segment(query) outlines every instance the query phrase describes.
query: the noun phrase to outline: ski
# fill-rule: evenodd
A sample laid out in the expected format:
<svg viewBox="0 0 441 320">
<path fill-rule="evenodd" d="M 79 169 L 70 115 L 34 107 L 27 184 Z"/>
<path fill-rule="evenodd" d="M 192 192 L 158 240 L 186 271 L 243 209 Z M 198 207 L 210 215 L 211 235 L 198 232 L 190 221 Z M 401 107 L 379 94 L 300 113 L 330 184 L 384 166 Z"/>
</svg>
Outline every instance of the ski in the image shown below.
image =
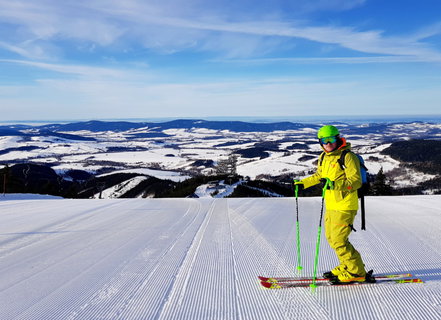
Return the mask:
<svg viewBox="0 0 441 320">
<path fill-rule="evenodd" d="M 259 280 L 263 281 L 264 282 L 274 283 L 285 282 L 312 282 L 314 278 L 308 277 L 268 277 L 258 276 Z M 408 273 L 403 273 L 399 274 L 383 274 L 373 275 L 374 278 L 379 280 L 384 279 L 395 279 L 412 277 L 412 274 Z M 324 281 L 329 281 L 329 278 L 319 277 L 315 280 L 319 282 Z"/>
<path fill-rule="evenodd" d="M 334 284 L 329 281 L 324 281 L 316 282 L 314 286 L 335 286 L 340 287 L 340 286 L 363 285 L 393 284 L 414 283 L 424 283 L 421 279 L 417 278 L 403 279 L 397 279 L 383 278 L 381 279 L 375 281 L 377 282 L 358 282 L 340 283 Z M 263 281 L 261 281 L 261 285 L 266 288 L 271 289 L 296 288 L 294 287 L 310 287 L 313 281 L 307 282 L 304 281 L 300 282 L 282 282 L 274 283 Z"/>
</svg>

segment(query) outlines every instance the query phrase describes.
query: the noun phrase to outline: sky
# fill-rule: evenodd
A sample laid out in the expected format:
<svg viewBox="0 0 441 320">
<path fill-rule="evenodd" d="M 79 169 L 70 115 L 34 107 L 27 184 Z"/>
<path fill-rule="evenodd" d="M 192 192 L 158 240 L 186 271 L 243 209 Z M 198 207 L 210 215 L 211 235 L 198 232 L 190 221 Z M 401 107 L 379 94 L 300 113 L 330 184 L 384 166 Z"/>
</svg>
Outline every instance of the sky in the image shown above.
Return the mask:
<svg viewBox="0 0 441 320">
<path fill-rule="evenodd" d="M 251 117 L 290 117 L 334 115 L 389 115 L 440 114 L 441 96 L 441 0 L 435 0 L 205 0 L 13 0 L 0 0 L 0 110 L 2 120 L 51 120 L 164 118 Z"/>
</svg>

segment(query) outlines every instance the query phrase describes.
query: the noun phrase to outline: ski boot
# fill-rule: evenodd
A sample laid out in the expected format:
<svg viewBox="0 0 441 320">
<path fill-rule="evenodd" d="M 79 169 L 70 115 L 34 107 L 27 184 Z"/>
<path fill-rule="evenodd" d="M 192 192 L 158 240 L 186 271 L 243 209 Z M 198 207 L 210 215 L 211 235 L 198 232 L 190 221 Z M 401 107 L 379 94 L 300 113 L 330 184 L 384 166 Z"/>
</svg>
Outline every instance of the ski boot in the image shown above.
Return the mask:
<svg viewBox="0 0 441 320">
<path fill-rule="evenodd" d="M 343 266 L 337 266 L 337 267 L 333 269 L 330 271 L 323 273 L 323 277 L 327 279 L 332 279 L 338 277 L 338 275 L 342 273 L 342 272 L 346 272 L 346 268 Z"/>
<path fill-rule="evenodd" d="M 367 272 L 366 275 L 366 282 L 371 283 L 375 283 L 376 281 L 375 277 L 373 275 L 373 270 L 371 270 Z"/>
<path fill-rule="evenodd" d="M 335 277 L 329 280 L 333 284 L 346 284 L 358 282 L 356 283 L 362 283 L 366 281 L 366 276 L 364 275 L 362 276 L 357 274 L 353 274 L 347 271 L 341 273 L 336 277 Z"/>
</svg>

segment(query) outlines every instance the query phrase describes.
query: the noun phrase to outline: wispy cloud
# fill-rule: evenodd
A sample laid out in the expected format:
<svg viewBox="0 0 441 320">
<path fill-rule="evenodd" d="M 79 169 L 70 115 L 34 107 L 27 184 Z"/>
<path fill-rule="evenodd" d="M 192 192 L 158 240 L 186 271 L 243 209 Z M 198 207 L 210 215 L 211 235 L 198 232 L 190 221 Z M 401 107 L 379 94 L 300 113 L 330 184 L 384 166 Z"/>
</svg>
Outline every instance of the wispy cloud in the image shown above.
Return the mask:
<svg viewBox="0 0 441 320">
<path fill-rule="evenodd" d="M 135 1 L 114 1 L 92 0 L 86 2 L 41 0 L 32 2 L 0 0 L 0 18 L 3 22 L 17 27 L 17 34 L 4 38 L 2 47 L 25 57 L 39 57 L 38 43 L 32 48 L 35 39 L 44 40 L 56 45 L 57 41 L 64 40 L 85 41 L 104 47 L 122 43 L 127 47 L 140 45 L 146 48 L 161 50 L 168 53 L 183 50 L 218 50 L 231 57 L 252 57 L 258 52 L 267 52 L 295 39 L 302 39 L 321 44 L 332 44 L 358 52 L 383 55 L 412 56 L 416 59 L 441 60 L 441 53 L 423 40 L 440 32 L 440 24 L 431 26 L 414 34 L 391 37 L 385 36 L 382 30 L 360 30 L 354 27 L 349 27 L 330 25 L 319 25 L 303 20 L 284 20 L 281 11 L 277 11 L 277 1 L 272 12 L 260 12 L 242 13 L 240 22 L 234 12 L 214 11 L 199 1 Z M 364 4 L 365 0 L 323 0 L 311 2 L 302 0 L 296 5 L 313 10 L 350 9 Z M 243 50 L 238 46 L 238 42 L 243 43 Z"/>
<path fill-rule="evenodd" d="M 373 56 L 351 57 L 305 57 L 281 58 L 239 59 L 231 59 L 213 60 L 213 62 L 233 63 L 245 65 L 256 64 L 272 64 L 276 63 L 289 64 L 379 64 L 402 63 L 418 63 L 433 62 L 433 60 L 429 61 L 425 58 L 421 57 L 405 56 L 400 56 L 396 55 L 394 56 Z M 440 59 L 435 61 L 441 61 Z"/>
<path fill-rule="evenodd" d="M 0 21 L 7 25 L 16 27 L 16 31 L 13 35 L 21 38 L 45 40 L 57 40 L 61 39 L 72 40 L 76 39 L 94 42 L 103 45 L 111 44 L 121 33 L 121 28 L 113 21 L 107 21 L 108 17 L 100 13 L 101 9 L 91 7 L 85 8 L 75 1 L 66 0 L 62 2 L 50 0 L 38 0 L 30 2 L 21 0 L 15 1 L 0 0 Z"/>
<path fill-rule="evenodd" d="M 275 36 L 289 38 L 299 38 L 325 44 L 335 44 L 345 48 L 360 52 L 375 54 L 385 54 L 405 56 L 411 56 L 433 60 L 441 60 L 441 53 L 431 48 L 427 45 L 412 38 L 400 37 L 383 37 L 381 31 L 358 31 L 352 28 L 328 26 L 324 27 L 304 26 L 291 26 L 286 23 L 272 22 L 250 23 L 219 23 L 217 24 L 183 21 L 181 25 L 183 27 L 235 33 L 250 34 L 264 36 Z"/>
<path fill-rule="evenodd" d="M 24 60 L 20 60 L 0 59 L 0 63 L 17 64 L 24 65 L 45 70 L 72 76 L 84 77 L 90 79 L 105 79 L 109 80 L 116 79 L 122 80 L 127 79 L 131 79 L 136 78 L 136 75 L 141 76 L 141 73 L 137 71 L 130 71 L 126 69 L 122 69 L 106 67 L 99 67 L 84 65 L 57 64 L 51 63 L 39 62 Z M 142 75 L 145 77 L 145 74 Z"/>
<path fill-rule="evenodd" d="M 426 39 L 434 36 L 438 36 L 441 35 L 441 20 L 440 22 L 426 26 L 415 32 L 414 34 L 410 35 L 410 38 L 415 40 L 413 41 L 418 41 Z"/>
<path fill-rule="evenodd" d="M 351 105 L 361 106 L 352 111 L 368 110 L 378 114 L 395 106 L 400 113 L 404 104 L 412 111 L 424 101 L 421 111 L 439 108 L 440 91 L 437 80 L 441 57 L 439 42 L 441 23 L 431 14 L 425 26 L 421 19 L 405 28 L 390 28 L 388 23 L 376 26 L 377 18 L 372 18 L 372 2 L 365 0 L 218 0 L 214 1 L 192 0 L 32 0 L 0 0 L 0 66 L 5 73 L 0 82 L 0 110 L 12 118 L 38 110 L 36 117 L 78 118 L 91 117 L 197 116 L 202 114 L 235 115 L 248 114 L 265 115 L 269 113 L 281 115 L 323 113 L 331 109 L 344 114 Z M 347 16 L 354 7 L 361 18 Z M 421 68 L 415 62 L 438 62 Z M 410 63 L 404 68 L 396 68 L 392 63 Z M 219 60 L 237 65 L 219 64 Z M 393 13 L 396 22 L 400 13 Z M 383 64 L 381 67 L 362 64 Z"/>
<path fill-rule="evenodd" d="M 30 52 L 22 47 L 21 47 L 14 45 L 9 44 L 4 42 L 0 42 L 0 48 L 6 49 L 6 50 L 17 54 L 23 57 L 25 57 L 29 58 L 38 56 L 35 52 L 31 54 Z"/>
<path fill-rule="evenodd" d="M 124 17 L 142 28 L 146 28 L 150 25 L 160 25 L 173 29 L 169 30 L 178 35 L 184 35 L 187 29 L 211 32 L 217 32 L 231 34 L 260 36 L 262 41 L 267 41 L 267 37 L 282 37 L 287 41 L 292 38 L 303 39 L 324 44 L 335 44 L 345 48 L 365 53 L 399 55 L 421 57 L 437 60 L 441 58 L 441 54 L 426 44 L 420 41 L 423 37 L 418 38 L 404 35 L 400 37 L 386 37 L 381 30 L 374 30 L 360 31 L 353 27 L 343 27 L 330 25 L 326 26 L 316 26 L 308 24 L 301 20 L 297 21 L 270 20 L 265 16 L 252 19 L 245 17 L 243 22 L 231 21 L 223 17 L 212 15 L 206 17 L 188 18 L 184 16 L 166 14 L 159 16 L 150 15 L 139 8 L 123 9 L 114 6 L 109 12 L 116 17 Z M 335 0 L 327 3 L 340 4 L 345 3 L 348 8 L 362 3 L 365 1 L 351 1 Z M 204 41 L 205 33 L 193 34 L 195 44 L 199 40 Z M 432 32 L 437 32 L 439 27 L 429 29 Z M 324 2 L 320 2 L 315 4 L 319 8 Z M 216 42 L 218 37 L 213 37 Z M 161 32 L 157 35 L 161 37 Z"/>
</svg>

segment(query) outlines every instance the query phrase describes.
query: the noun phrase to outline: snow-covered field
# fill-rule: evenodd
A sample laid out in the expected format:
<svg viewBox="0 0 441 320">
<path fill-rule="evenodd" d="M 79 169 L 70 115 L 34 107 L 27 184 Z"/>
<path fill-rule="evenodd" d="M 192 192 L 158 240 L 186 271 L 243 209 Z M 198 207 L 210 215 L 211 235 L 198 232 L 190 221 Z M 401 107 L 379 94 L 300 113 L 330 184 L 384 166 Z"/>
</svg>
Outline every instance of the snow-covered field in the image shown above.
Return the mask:
<svg viewBox="0 0 441 320">
<path fill-rule="evenodd" d="M 217 163 L 233 154 L 237 154 L 237 174 L 254 179 L 264 179 L 267 175 L 275 177 L 290 174 L 300 179 L 316 168 L 315 162 L 321 150 L 316 137 L 317 125 L 311 124 L 285 130 L 259 131 L 257 124 L 244 123 L 241 128 L 229 128 L 229 122 L 225 122 L 217 129 L 201 128 L 200 125 L 213 125 L 213 123 L 200 124 L 198 120 L 191 120 L 193 127 L 184 128 L 158 128 L 165 124 L 148 125 L 138 128 L 133 123 L 133 128 L 119 129 L 112 127 L 110 121 L 108 130 L 96 131 L 97 123 L 83 123 L 80 129 L 60 128 L 50 133 L 41 133 L 38 128 L 34 127 L 17 131 L 18 136 L 8 134 L 0 137 L 0 165 L 28 162 L 50 165 L 55 171 L 61 174 L 72 169 L 84 170 L 94 174 L 119 171 L 132 172 L 147 170 L 146 174 L 162 179 L 171 179 L 175 181 L 182 181 L 195 174 L 209 175 L 214 173 Z M 392 183 L 394 187 L 413 186 L 418 183 L 435 177 L 435 175 L 423 175 L 410 168 L 400 169 L 400 162 L 381 152 L 395 141 L 414 139 L 441 139 L 441 123 L 412 122 L 410 123 L 394 123 L 338 124 L 343 136 L 351 143 L 354 151 L 364 156 L 370 174 L 377 174 L 381 167 L 385 173 L 394 172 Z M 254 149 L 255 150 L 246 156 L 240 152 Z M 249 126 L 254 127 L 256 131 L 249 131 Z M 56 125 L 52 125 L 49 130 L 55 130 Z M 138 135 L 152 133 L 153 135 Z"/>
<path fill-rule="evenodd" d="M 367 267 L 378 273 L 395 272 L 410 272 L 423 279 L 425 284 L 368 285 L 344 287 L 320 287 L 314 294 L 308 289 L 265 290 L 258 284 L 257 275 L 293 275 L 296 268 L 295 225 L 295 203 L 293 199 L 159 199 L 97 200 L 22 199 L 0 198 L 0 319 L 210 319 L 263 319 L 441 319 L 441 196 L 367 197 L 367 230 L 351 234 L 351 240 L 362 253 Z M 312 275 L 315 244 L 321 203 L 320 198 L 301 198 L 299 202 L 304 275 Z M 338 262 L 322 236 L 319 272 L 327 271 Z"/>
</svg>

